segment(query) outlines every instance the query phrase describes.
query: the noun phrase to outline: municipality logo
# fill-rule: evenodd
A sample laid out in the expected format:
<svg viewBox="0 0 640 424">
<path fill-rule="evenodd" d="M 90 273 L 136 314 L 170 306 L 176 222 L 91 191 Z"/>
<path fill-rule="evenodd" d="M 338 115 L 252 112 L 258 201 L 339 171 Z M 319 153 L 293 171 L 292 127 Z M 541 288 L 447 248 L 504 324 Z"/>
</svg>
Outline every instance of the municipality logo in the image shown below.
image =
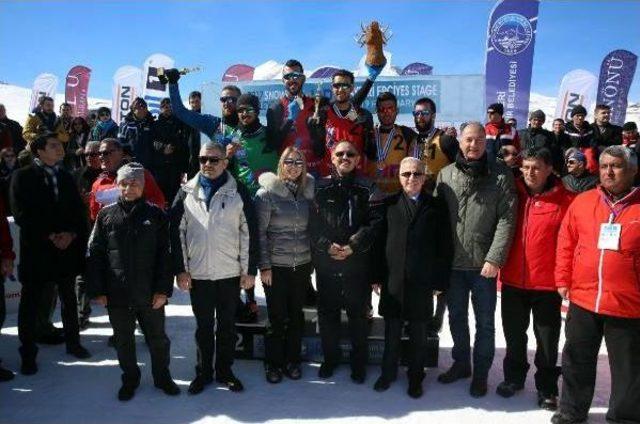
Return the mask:
<svg viewBox="0 0 640 424">
<path fill-rule="evenodd" d="M 525 50 L 529 45 L 532 39 L 533 33 L 532 27 L 528 19 L 519 14 L 512 13 L 501 16 L 494 24 L 491 29 L 490 40 L 494 48 L 504 55 L 511 56 L 518 54 Z"/>
</svg>

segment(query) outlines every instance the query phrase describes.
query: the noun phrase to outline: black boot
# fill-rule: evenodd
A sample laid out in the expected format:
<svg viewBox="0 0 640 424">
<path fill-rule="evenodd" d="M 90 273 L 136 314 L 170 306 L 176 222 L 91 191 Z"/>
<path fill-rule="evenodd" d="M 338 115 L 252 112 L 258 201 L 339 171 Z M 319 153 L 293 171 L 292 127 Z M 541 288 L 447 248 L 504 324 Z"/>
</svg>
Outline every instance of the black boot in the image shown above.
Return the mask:
<svg viewBox="0 0 640 424">
<path fill-rule="evenodd" d="M 382 392 L 388 390 L 390 386 L 391 382 L 388 378 L 383 375 L 381 375 L 376 381 L 374 385 L 374 390 L 378 392 Z"/>
<path fill-rule="evenodd" d="M 505 381 L 502 381 L 496 389 L 496 393 L 501 396 L 505 398 L 509 398 L 513 396 L 518 391 L 523 389 L 524 385 L 514 383 Z"/>
<path fill-rule="evenodd" d="M 216 381 L 225 385 L 230 391 L 235 392 L 240 392 L 244 390 L 244 388 L 240 380 L 235 376 L 231 370 L 228 370 L 224 372 L 216 372 Z"/>
<path fill-rule="evenodd" d="M 91 357 L 91 355 L 89 351 L 81 345 L 80 344 L 76 344 L 67 347 L 66 352 L 71 355 L 79 359 L 87 359 Z"/>
<path fill-rule="evenodd" d="M 118 392 L 118 400 L 123 401 L 127 401 L 131 400 L 134 396 L 137 385 L 128 384 L 124 383 L 121 387 Z"/>
<path fill-rule="evenodd" d="M 324 379 L 330 378 L 333 376 L 334 372 L 336 366 L 332 364 L 327 362 L 323 362 L 320 367 L 318 373 L 318 377 Z"/>
<path fill-rule="evenodd" d="M 302 377 L 302 373 L 300 365 L 296 363 L 288 363 L 284 370 L 284 373 L 289 379 L 294 380 L 298 380 Z"/>
<path fill-rule="evenodd" d="M 542 409 L 553 411 L 557 410 L 558 402 L 556 395 L 546 394 L 542 392 L 538 391 L 538 406 Z"/>
<path fill-rule="evenodd" d="M 437 379 L 440 383 L 447 384 L 452 383 L 460 379 L 467 378 L 471 377 L 471 366 L 468 364 L 463 364 L 459 362 L 454 362 L 452 366 L 445 372 L 439 375 Z"/>
<path fill-rule="evenodd" d="M 573 424 L 582 423 L 586 421 L 586 418 L 579 419 L 571 417 L 560 412 L 556 412 L 552 417 L 551 419 L 551 423 L 554 424 Z"/>
<path fill-rule="evenodd" d="M 190 384 L 188 390 L 188 394 L 195 395 L 201 393 L 205 387 L 213 382 L 213 378 L 210 376 L 206 377 L 202 374 L 198 374 L 194 380 Z"/>
<path fill-rule="evenodd" d="M 168 377 L 169 378 L 164 379 L 160 382 L 154 383 L 155 387 L 160 389 L 166 394 L 170 396 L 176 396 L 180 394 L 180 389 L 178 385 L 174 382 L 172 378 Z"/>
<path fill-rule="evenodd" d="M 266 367 L 265 376 L 267 381 L 272 384 L 276 384 L 281 382 L 282 380 L 282 371 L 278 367 L 271 365 L 267 365 Z"/>
<path fill-rule="evenodd" d="M 474 377 L 471 383 L 469 391 L 471 396 L 477 398 L 482 397 L 486 395 L 488 390 L 487 381 L 487 377 Z"/>
<path fill-rule="evenodd" d="M 0 364 L 0 382 L 4 382 L 9 381 L 14 379 L 15 375 L 13 372 L 5 368 Z"/>
</svg>

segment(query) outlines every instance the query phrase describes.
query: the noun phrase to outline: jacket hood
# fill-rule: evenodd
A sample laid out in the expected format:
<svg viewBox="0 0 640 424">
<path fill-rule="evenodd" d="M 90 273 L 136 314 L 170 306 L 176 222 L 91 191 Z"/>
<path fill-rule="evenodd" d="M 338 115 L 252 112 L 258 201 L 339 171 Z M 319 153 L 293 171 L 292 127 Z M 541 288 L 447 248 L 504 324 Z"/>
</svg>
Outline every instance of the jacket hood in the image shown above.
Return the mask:
<svg viewBox="0 0 640 424">
<path fill-rule="evenodd" d="M 265 172 L 260 175 L 258 179 L 259 185 L 268 191 L 270 191 L 281 197 L 286 197 L 290 194 L 289 190 L 281 179 L 275 174 L 271 172 Z M 315 181 L 314 177 L 309 174 L 306 174 L 305 181 L 305 185 L 302 194 L 306 199 L 312 199 L 314 195 Z"/>
</svg>

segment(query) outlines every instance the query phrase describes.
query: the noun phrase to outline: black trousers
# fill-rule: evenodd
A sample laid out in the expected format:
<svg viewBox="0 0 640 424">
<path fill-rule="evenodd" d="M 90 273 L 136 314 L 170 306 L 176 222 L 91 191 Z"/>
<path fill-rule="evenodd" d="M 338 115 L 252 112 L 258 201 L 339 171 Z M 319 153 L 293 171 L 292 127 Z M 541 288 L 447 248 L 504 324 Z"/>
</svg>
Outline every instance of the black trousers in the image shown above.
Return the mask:
<svg viewBox="0 0 640 424">
<path fill-rule="evenodd" d="M 594 313 L 571 303 L 567 316 L 565 329 L 566 339 L 562 356 L 562 369 L 563 381 L 559 409 L 563 413 L 574 418 L 583 418 L 587 417 L 594 392 L 598 354 L 602 339 L 604 337 L 607 349 L 611 376 L 611 391 L 606 419 L 613 422 L 628 423 L 640 423 L 640 318 L 632 319 L 619 318 Z"/>
<path fill-rule="evenodd" d="M 170 378 L 169 366 L 170 358 L 170 342 L 165 332 L 165 308 L 154 309 L 150 307 L 108 307 L 108 314 L 114 333 L 114 341 L 120 367 L 123 372 L 122 377 L 123 384 L 137 386 L 140 380 L 140 370 L 137 364 L 137 359 L 135 341 L 136 320 L 140 325 L 150 352 L 153 379 L 155 384 L 160 384 Z"/>
<path fill-rule="evenodd" d="M 428 320 L 410 320 L 408 323 L 409 338 L 408 366 L 407 374 L 410 380 L 423 380 L 425 375 L 424 372 L 424 366 L 426 346 L 426 336 L 428 325 Z M 402 331 L 405 320 L 398 318 L 385 318 L 385 340 L 382 367 L 382 375 L 391 381 L 395 380 L 397 376 L 398 361 L 399 361 L 401 349 L 401 339 Z M 429 311 L 429 315 L 433 312 Z"/>
<path fill-rule="evenodd" d="M 57 304 L 58 292 L 55 283 L 51 282 L 47 282 L 41 284 L 37 310 L 36 333 L 38 337 L 46 337 L 52 334 L 54 330 L 53 317 Z"/>
<path fill-rule="evenodd" d="M 73 346 L 79 344 L 79 328 L 77 316 L 77 303 L 74 279 L 72 277 L 47 283 L 23 281 L 18 316 L 18 322 L 19 338 L 21 342 L 20 352 L 23 358 L 35 358 L 37 353 L 36 338 L 36 330 L 38 317 L 41 312 L 39 309 L 42 305 L 42 296 L 43 288 L 45 289 L 52 284 L 56 285 L 61 304 L 61 312 L 65 336 L 65 340 L 67 347 Z"/>
<path fill-rule="evenodd" d="M 196 373 L 207 378 L 213 377 L 213 359 L 215 354 L 215 372 L 223 375 L 230 372 L 233 362 L 236 338 L 235 327 L 235 310 L 240 291 L 240 281 L 239 277 L 214 281 L 210 280 L 192 280 L 192 287 L 190 293 L 192 308 L 196 321 L 196 332 L 197 356 Z"/>
<path fill-rule="evenodd" d="M 504 380 L 518 385 L 524 385 L 529 365 L 527 358 L 527 332 L 530 322 L 530 316 L 533 315 L 533 328 L 536 341 L 536 350 L 534 362 L 536 367 L 535 380 L 537 390 L 547 395 L 558 395 L 558 378 L 560 374 L 560 369 L 557 365 L 559 339 L 561 326 L 561 298 L 556 291 L 529 290 L 517 288 L 504 284 L 501 293 L 501 304 L 502 324 L 506 341 L 506 354 L 503 362 Z"/>
<path fill-rule="evenodd" d="M 269 321 L 269 325 L 265 338 L 266 362 L 276 367 L 283 367 L 289 363 L 301 363 L 301 347 L 304 325 L 304 317 L 303 308 L 310 280 L 310 263 L 295 268 L 281 267 L 272 267 L 272 286 L 265 286 L 265 291 Z"/>
<path fill-rule="evenodd" d="M 76 277 L 76 293 L 78 304 L 78 320 L 88 320 L 90 316 L 92 311 L 90 305 L 90 300 L 87 294 L 87 286 L 86 279 L 84 274 L 81 274 Z"/>
<path fill-rule="evenodd" d="M 4 283 L 4 279 L 0 278 L 0 329 L 1 329 L 4 323 L 6 316 L 5 290 Z"/>
<path fill-rule="evenodd" d="M 364 372 L 368 357 L 368 347 L 367 342 L 368 324 L 367 320 L 370 286 L 362 276 L 324 273 L 317 272 L 318 304 L 318 311 L 319 327 L 324 360 L 328 364 L 337 365 L 342 357 L 339 343 L 341 334 L 341 312 L 342 308 L 346 309 L 348 320 L 348 327 L 352 350 L 350 358 L 352 370 Z"/>
</svg>

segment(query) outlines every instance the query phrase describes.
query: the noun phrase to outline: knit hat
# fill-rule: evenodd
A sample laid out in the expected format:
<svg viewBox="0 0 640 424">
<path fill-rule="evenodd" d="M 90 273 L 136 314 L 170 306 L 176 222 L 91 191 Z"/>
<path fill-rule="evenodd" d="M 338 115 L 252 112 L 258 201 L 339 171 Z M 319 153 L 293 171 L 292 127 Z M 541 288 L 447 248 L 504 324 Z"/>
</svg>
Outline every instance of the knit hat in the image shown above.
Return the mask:
<svg viewBox="0 0 640 424">
<path fill-rule="evenodd" d="M 583 152 L 579 149 L 574 147 L 567 150 L 565 154 L 565 160 L 573 159 L 586 163 L 586 157 Z"/>
<path fill-rule="evenodd" d="M 260 110 L 260 102 L 257 96 L 249 93 L 245 93 L 238 97 L 236 104 L 236 109 L 240 109 L 242 107 L 250 107 L 254 109 L 257 114 Z"/>
<path fill-rule="evenodd" d="M 571 112 L 571 116 L 572 118 L 576 115 L 580 114 L 586 116 L 587 114 L 587 110 L 582 105 L 578 105 L 574 107 Z"/>
<path fill-rule="evenodd" d="M 501 115 L 505 114 L 504 113 L 504 108 L 503 104 L 499 103 L 495 103 L 490 105 L 489 106 L 487 109 L 487 113 L 498 113 Z"/>
<path fill-rule="evenodd" d="M 131 162 L 120 167 L 117 172 L 117 177 L 116 181 L 119 185 L 119 183 L 124 180 L 129 180 L 133 179 L 138 181 L 144 187 L 144 169 L 142 165 L 135 162 Z"/>
<path fill-rule="evenodd" d="M 531 113 L 529 117 L 530 120 L 534 119 L 538 119 L 544 121 L 546 120 L 546 116 L 544 112 L 543 111 L 538 109 L 532 112 Z"/>
</svg>

